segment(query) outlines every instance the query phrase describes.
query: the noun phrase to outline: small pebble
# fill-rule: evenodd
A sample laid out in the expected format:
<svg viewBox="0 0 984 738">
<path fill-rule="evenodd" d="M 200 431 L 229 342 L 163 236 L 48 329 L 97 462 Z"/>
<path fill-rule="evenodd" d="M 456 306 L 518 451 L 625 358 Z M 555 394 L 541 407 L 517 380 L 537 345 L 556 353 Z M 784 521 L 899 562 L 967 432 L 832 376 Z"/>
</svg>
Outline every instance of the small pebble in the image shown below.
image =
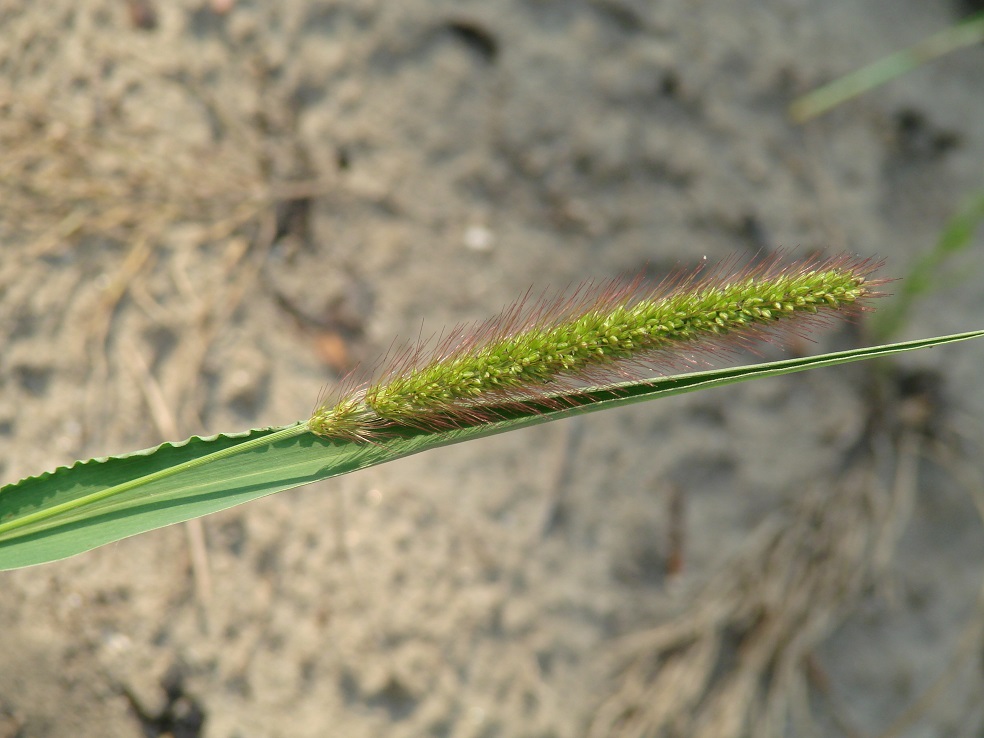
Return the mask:
<svg viewBox="0 0 984 738">
<path fill-rule="evenodd" d="M 490 229 L 484 226 L 478 225 L 472 225 L 467 228 L 464 233 L 463 240 L 465 247 L 472 251 L 483 252 L 490 251 L 494 244 L 494 236 Z"/>
</svg>

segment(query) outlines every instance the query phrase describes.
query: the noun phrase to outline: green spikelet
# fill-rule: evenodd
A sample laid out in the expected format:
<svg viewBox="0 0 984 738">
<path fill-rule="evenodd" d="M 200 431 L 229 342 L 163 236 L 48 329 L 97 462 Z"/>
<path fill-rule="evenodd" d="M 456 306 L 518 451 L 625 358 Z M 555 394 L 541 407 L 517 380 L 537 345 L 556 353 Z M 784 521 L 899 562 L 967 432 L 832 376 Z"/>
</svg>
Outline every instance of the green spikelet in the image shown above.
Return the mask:
<svg viewBox="0 0 984 738">
<path fill-rule="evenodd" d="M 876 265 L 847 256 L 782 265 L 777 259 L 721 276 L 718 270 L 705 270 L 646 291 L 636 285 L 609 284 L 548 305 L 534 305 L 530 311 L 521 303 L 470 333 L 461 331 L 437 348 L 432 359 L 420 361 L 421 346 L 365 389 L 332 406 L 321 406 L 308 424 L 319 435 L 371 440 L 386 425 L 427 426 L 453 426 L 464 420 L 481 419 L 483 405 L 528 401 L 563 388 L 632 375 L 632 367 L 699 363 L 700 356 L 750 342 L 775 325 L 788 322 L 804 327 L 796 317 L 813 319 L 858 308 L 863 300 L 877 295 L 867 277 Z"/>
</svg>

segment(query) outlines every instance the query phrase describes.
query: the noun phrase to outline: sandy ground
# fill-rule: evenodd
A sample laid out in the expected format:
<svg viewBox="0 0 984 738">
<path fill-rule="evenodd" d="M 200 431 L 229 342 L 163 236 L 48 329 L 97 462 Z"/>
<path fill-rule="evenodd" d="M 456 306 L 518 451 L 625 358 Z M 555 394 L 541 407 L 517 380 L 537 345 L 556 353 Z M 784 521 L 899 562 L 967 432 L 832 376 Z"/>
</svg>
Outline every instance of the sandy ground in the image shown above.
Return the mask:
<svg viewBox="0 0 984 738">
<path fill-rule="evenodd" d="M 958 53 L 801 128 L 784 111 L 795 95 L 951 24 L 971 5 L 931 0 L 609 0 L 162 2 L 0 2 L 0 478 L 8 482 L 70 461 L 208 433 L 287 423 L 308 415 L 320 390 L 356 363 L 380 357 L 394 338 L 488 316 L 526 290 L 783 247 L 881 255 L 899 276 L 930 248 L 950 213 L 984 181 L 984 49 Z M 912 356 L 881 375 L 859 365 L 688 396 L 446 448 L 121 542 L 60 563 L 0 574 L 0 737 L 531 736 L 967 736 L 984 736 L 981 483 L 981 346 L 966 345 Z M 919 307 L 899 338 L 981 328 L 980 236 L 975 250 L 954 262 L 954 280 Z M 840 328 L 794 350 L 855 346 L 865 331 Z"/>
</svg>

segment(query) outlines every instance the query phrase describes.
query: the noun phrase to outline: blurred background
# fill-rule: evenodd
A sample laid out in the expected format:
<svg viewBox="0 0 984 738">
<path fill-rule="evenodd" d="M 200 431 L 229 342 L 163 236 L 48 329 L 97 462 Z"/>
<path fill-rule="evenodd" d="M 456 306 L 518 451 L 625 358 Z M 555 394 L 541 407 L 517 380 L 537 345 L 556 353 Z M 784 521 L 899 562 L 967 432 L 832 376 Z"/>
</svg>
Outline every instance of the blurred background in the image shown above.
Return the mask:
<svg viewBox="0 0 984 738">
<path fill-rule="evenodd" d="M 984 50 L 976 43 L 799 125 L 787 110 L 799 95 L 944 29 L 981 8 L 969 0 L 282 0 L 49 0 L 43 3 L 0 0 L 0 476 L 4 484 L 66 463 L 205 434 L 289 423 L 308 416 L 321 392 L 358 364 L 375 362 L 394 342 L 491 315 L 534 285 L 548 288 L 778 249 L 885 257 L 883 276 L 928 279 L 928 286 L 889 322 L 836 326 L 789 350 L 809 352 L 982 328 L 982 235 L 966 217 L 984 190 Z M 431 452 L 124 541 L 56 564 L 0 574 L 0 738 L 47 736 L 229 738 L 290 736 L 485 737 L 984 736 L 984 531 L 981 524 L 982 346 L 967 343 L 878 365 L 853 365 L 635 406 Z M 956 222 L 966 235 L 942 257 L 941 239 Z"/>
</svg>

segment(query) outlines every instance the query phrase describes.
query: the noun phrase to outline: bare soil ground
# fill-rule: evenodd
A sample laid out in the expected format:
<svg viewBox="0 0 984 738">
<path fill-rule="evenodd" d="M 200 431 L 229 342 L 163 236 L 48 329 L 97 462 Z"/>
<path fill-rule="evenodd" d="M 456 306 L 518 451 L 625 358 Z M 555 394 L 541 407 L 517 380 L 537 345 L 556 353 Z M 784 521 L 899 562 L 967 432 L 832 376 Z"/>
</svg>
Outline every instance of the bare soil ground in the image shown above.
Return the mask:
<svg viewBox="0 0 984 738">
<path fill-rule="evenodd" d="M 210 433 L 292 422 L 309 414 L 321 388 L 404 337 L 491 315 L 526 290 L 782 248 L 885 256 L 889 275 L 903 275 L 933 244 L 948 215 L 984 181 L 984 49 L 967 49 L 800 128 L 785 113 L 795 95 L 954 23 L 968 5 L 937 0 L 466 0 L 330 0 L 233 0 L 0 2 L 0 479 L 11 481 L 72 461 Z M 984 736 L 981 346 L 968 345 L 917 355 L 879 373 L 862 366 L 816 372 L 559 423 L 414 457 L 111 545 L 59 563 L 0 574 L 0 737 L 555 737 Z M 967 277 L 922 304 L 900 338 L 981 328 L 981 239 L 953 270 Z M 864 340 L 864 326 L 835 329 L 794 350 L 842 348 Z"/>
</svg>

